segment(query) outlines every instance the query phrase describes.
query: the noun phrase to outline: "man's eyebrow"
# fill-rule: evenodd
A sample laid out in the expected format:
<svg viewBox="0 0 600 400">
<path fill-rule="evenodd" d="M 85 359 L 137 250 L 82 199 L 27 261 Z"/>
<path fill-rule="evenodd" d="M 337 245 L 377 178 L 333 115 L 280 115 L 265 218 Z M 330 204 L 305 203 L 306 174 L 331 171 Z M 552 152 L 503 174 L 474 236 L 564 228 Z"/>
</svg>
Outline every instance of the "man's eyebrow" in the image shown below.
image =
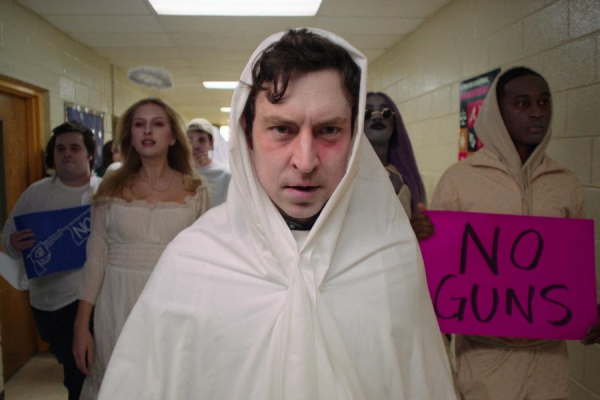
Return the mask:
<svg viewBox="0 0 600 400">
<path fill-rule="evenodd" d="M 316 125 L 320 126 L 334 125 L 345 124 L 347 121 L 347 119 L 343 117 L 335 117 L 321 122 Z"/>
<path fill-rule="evenodd" d="M 264 122 L 268 125 L 293 125 L 297 124 L 293 120 L 282 117 L 274 116 L 269 116 L 267 115 L 262 118 L 263 122 Z"/>
<path fill-rule="evenodd" d="M 525 98 L 529 98 L 532 96 L 528 94 L 519 94 L 513 97 L 516 99 Z M 543 92 L 539 94 L 541 95 L 539 96 L 546 96 L 551 97 L 551 93 L 549 92 Z"/>
<path fill-rule="evenodd" d="M 266 116 L 261 119 L 267 124 L 270 125 L 295 125 L 298 123 L 293 120 L 284 117 L 272 116 Z M 324 120 L 317 123 L 316 126 L 322 126 L 342 124 L 346 123 L 347 119 L 343 117 L 332 117 L 334 118 Z"/>
</svg>

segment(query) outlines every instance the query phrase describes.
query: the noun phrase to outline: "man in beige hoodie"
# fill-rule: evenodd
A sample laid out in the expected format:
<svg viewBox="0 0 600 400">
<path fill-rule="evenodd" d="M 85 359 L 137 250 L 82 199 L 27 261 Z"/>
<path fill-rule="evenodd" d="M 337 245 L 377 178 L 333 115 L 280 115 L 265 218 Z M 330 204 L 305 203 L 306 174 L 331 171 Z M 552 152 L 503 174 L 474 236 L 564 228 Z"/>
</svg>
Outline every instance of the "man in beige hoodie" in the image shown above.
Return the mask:
<svg viewBox="0 0 600 400">
<path fill-rule="evenodd" d="M 574 173 L 547 156 L 545 152 L 551 136 L 552 98 L 548 84 L 542 76 L 528 68 L 518 67 L 501 73 L 492 86 L 475 125 L 476 133 L 485 146 L 473 156 L 453 165 L 444 173 L 433 196 L 431 209 L 489 213 L 571 218 L 585 218 L 585 208 L 582 189 Z M 569 366 L 566 343 L 559 341 L 456 335 L 456 363 L 459 389 L 465 400 L 556 400 L 569 398 Z M 598 342 L 598 332 L 596 327 L 586 339 L 591 342 Z"/>
</svg>

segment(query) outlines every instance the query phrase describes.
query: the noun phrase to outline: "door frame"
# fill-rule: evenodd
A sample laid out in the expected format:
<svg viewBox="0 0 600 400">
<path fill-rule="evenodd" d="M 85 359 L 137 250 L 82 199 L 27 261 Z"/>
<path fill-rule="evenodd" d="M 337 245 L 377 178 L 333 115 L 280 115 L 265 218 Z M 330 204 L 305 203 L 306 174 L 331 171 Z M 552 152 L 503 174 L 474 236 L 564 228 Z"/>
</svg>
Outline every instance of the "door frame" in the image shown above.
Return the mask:
<svg viewBox="0 0 600 400">
<path fill-rule="evenodd" d="M 20 81 L 1 75 L 0 76 L 0 92 L 16 96 L 21 98 L 25 101 L 26 115 L 26 134 L 28 144 L 27 149 L 21 149 L 26 152 L 28 161 L 28 186 L 39 180 L 43 177 L 43 131 L 42 126 L 43 116 L 42 107 L 44 90 Z M 47 351 L 49 346 L 37 334 L 37 352 Z M 8 210 L 6 210 L 6 215 L 9 215 Z M 6 191 L 6 187 L 0 189 Z"/>
<path fill-rule="evenodd" d="M 43 92 L 39 89 L 21 82 L 0 75 L 0 91 L 18 96 L 24 99 L 26 103 L 26 110 L 27 128 L 26 132 L 27 138 L 27 142 L 31 144 L 27 149 L 29 172 L 28 180 L 30 185 L 31 184 L 41 179 L 43 175 L 43 154 L 42 141 L 43 137 L 42 128 L 42 100 Z"/>
</svg>

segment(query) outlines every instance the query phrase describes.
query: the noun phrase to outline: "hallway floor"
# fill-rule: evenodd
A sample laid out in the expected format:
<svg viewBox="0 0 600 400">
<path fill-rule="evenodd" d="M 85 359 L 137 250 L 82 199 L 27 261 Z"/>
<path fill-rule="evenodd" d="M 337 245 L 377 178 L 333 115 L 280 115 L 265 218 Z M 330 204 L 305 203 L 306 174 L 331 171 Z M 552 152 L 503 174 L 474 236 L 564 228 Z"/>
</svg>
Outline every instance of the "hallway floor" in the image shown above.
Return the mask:
<svg viewBox="0 0 600 400">
<path fill-rule="evenodd" d="M 28 361 L 9 381 L 5 383 L 5 400 L 65 400 L 68 396 L 66 388 L 62 384 L 62 368 L 58 363 L 54 356 L 49 353 L 43 353 L 35 356 Z"/>
</svg>

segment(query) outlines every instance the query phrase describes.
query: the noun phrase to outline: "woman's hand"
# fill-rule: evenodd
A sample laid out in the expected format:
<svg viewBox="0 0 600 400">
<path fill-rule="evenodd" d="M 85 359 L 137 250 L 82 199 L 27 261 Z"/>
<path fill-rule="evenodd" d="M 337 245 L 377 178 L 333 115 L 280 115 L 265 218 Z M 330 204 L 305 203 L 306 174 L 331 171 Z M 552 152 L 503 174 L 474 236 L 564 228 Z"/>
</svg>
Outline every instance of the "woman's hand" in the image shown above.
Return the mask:
<svg viewBox="0 0 600 400">
<path fill-rule="evenodd" d="M 93 364 L 94 356 L 94 341 L 90 329 L 90 321 L 93 308 L 93 304 L 80 299 L 74 325 L 74 333 L 72 350 L 76 364 L 79 370 L 87 376 L 91 374 L 90 369 Z"/>
<path fill-rule="evenodd" d="M 77 325 L 74 331 L 73 346 L 72 350 L 76 364 L 79 370 L 87 376 L 90 376 L 90 368 L 93 364 L 94 350 L 94 341 L 87 325 L 78 329 Z"/>
</svg>

